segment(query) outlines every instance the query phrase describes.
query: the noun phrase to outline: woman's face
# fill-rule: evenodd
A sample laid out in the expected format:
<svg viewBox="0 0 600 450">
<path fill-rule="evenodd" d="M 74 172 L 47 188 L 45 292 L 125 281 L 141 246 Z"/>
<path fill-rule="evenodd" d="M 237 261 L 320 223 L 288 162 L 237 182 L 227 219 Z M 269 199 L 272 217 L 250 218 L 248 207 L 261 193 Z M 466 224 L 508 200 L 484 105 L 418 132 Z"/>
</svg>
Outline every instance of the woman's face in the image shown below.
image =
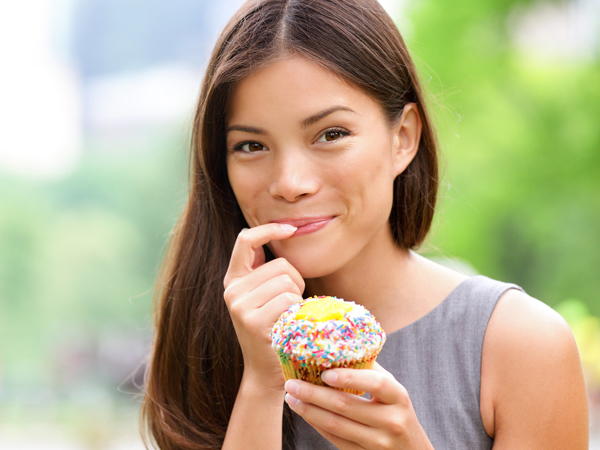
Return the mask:
<svg viewBox="0 0 600 450">
<path fill-rule="evenodd" d="M 380 105 L 364 92 L 333 73 L 303 58 L 293 58 L 276 62 L 243 79 L 236 87 L 231 96 L 227 120 L 227 165 L 229 180 L 246 221 L 252 227 L 272 222 L 289 223 L 299 228 L 292 238 L 281 241 L 272 241 L 269 246 L 276 256 L 286 258 L 306 278 L 320 277 L 333 273 L 366 254 L 368 248 L 379 245 L 393 245 L 388 222 L 393 196 L 393 181 L 406 167 L 416 152 L 416 148 L 409 151 L 411 136 L 406 133 L 406 124 L 413 123 L 420 133 L 420 122 L 413 105 L 406 108 L 402 119 L 397 125 L 389 126 Z"/>
</svg>

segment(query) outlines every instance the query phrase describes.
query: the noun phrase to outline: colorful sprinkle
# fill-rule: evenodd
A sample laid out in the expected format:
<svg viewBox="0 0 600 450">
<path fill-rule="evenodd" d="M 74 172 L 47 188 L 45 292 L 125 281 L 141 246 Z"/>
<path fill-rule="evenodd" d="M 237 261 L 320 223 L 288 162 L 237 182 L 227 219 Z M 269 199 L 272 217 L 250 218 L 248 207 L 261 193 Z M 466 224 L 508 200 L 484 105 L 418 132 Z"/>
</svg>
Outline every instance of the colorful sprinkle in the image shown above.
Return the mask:
<svg viewBox="0 0 600 450">
<path fill-rule="evenodd" d="M 329 367 L 332 363 L 358 361 L 378 353 L 385 342 L 386 337 L 378 322 L 364 306 L 333 297 L 311 297 L 291 306 L 287 311 L 282 314 L 271 331 L 272 347 L 277 351 L 288 355 L 300 361 L 306 360 L 323 367 Z M 297 318 L 296 313 L 307 303 L 320 301 L 325 298 L 329 305 L 333 301 L 343 302 L 343 317 L 324 321 L 313 321 L 311 317 Z"/>
</svg>

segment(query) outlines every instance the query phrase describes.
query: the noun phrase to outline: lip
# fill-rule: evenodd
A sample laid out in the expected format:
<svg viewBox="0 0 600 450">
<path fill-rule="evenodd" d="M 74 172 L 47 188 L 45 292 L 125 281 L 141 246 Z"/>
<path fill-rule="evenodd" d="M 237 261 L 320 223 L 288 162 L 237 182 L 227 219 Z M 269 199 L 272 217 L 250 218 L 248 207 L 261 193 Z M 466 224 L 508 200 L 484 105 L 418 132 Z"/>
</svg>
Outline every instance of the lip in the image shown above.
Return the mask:
<svg viewBox="0 0 600 450">
<path fill-rule="evenodd" d="M 301 236 L 315 232 L 327 226 L 336 216 L 320 216 L 318 217 L 287 218 L 272 221 L 273 223 L 288 224 L 297 228 L 296 232 L 292 236 L 294 237 Z"/>
</svg>

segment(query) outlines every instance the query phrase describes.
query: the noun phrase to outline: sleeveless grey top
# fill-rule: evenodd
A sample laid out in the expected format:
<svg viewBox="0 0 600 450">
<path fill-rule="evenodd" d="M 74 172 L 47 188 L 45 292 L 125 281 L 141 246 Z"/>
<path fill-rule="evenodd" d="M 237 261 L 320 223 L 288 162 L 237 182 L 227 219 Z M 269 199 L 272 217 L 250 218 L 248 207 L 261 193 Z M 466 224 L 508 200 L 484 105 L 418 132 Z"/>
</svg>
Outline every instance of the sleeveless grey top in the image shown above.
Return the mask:
<svg viewBox="0 0 600 450">
<path fill-rule="evenodd" d="M 391 373 L 407 390 L 419 421 L 436 450 L 490 450 L 494 442 L 485 432 L 480 413 L 480 382 L 483 341 L 489 319 L 500 297 L 509 289 L 522 289 L 518 286 L 497 281 L 478 275 L 463 281 L 434 309 L 416 321 L 388 335 L 387 340 L 377 359 L 378 363 Z M 296 450 L 336 449 L 333 445 L 319 434 L 299 416 L 293 413 Z"/>
</svg>

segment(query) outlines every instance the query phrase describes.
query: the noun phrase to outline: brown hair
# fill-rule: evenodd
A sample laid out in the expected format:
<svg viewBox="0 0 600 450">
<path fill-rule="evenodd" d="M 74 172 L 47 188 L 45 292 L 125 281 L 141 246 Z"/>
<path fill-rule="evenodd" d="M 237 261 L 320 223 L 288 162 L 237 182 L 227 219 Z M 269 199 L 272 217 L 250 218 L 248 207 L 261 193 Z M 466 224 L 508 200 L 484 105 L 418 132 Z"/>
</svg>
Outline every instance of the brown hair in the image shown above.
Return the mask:
<svg viewBox="0 0 600 450">
<path fill-rule="evenodd" d="M 376 0 L 251 0 L 241 7 L 224 29 L 214 49 L 205 75 L 194 122 L 191 144 L 189 200 L 174 231 L 158 288 L 153 351 L 147 374 L 142 414 L 145 431 L 161 450 L 221 448 L 242 377 L 243 361 L 240 348 L 223 296 L 223 280 L 237 234 L 247 226 L 228 181 L 226 165 L 225 133 L 227 104 L 232 89 L 239 80 L 279 58 L 294 55 L 302 56 L 342 76 L 379 102 L 390 122 L 398 120 L 406 103 L 417 103 L 423 126 L 418 152 L 405 171 L 396 178 L 390 224 L 397 246 L 413 249 L 424 240 L 432 222 L 438 181 L 435 135 L 428 117 L 414 66 L 397 28 Z M 284 436 L 290 437 L 289 421 L 284 421 Z"/>
</svg>

